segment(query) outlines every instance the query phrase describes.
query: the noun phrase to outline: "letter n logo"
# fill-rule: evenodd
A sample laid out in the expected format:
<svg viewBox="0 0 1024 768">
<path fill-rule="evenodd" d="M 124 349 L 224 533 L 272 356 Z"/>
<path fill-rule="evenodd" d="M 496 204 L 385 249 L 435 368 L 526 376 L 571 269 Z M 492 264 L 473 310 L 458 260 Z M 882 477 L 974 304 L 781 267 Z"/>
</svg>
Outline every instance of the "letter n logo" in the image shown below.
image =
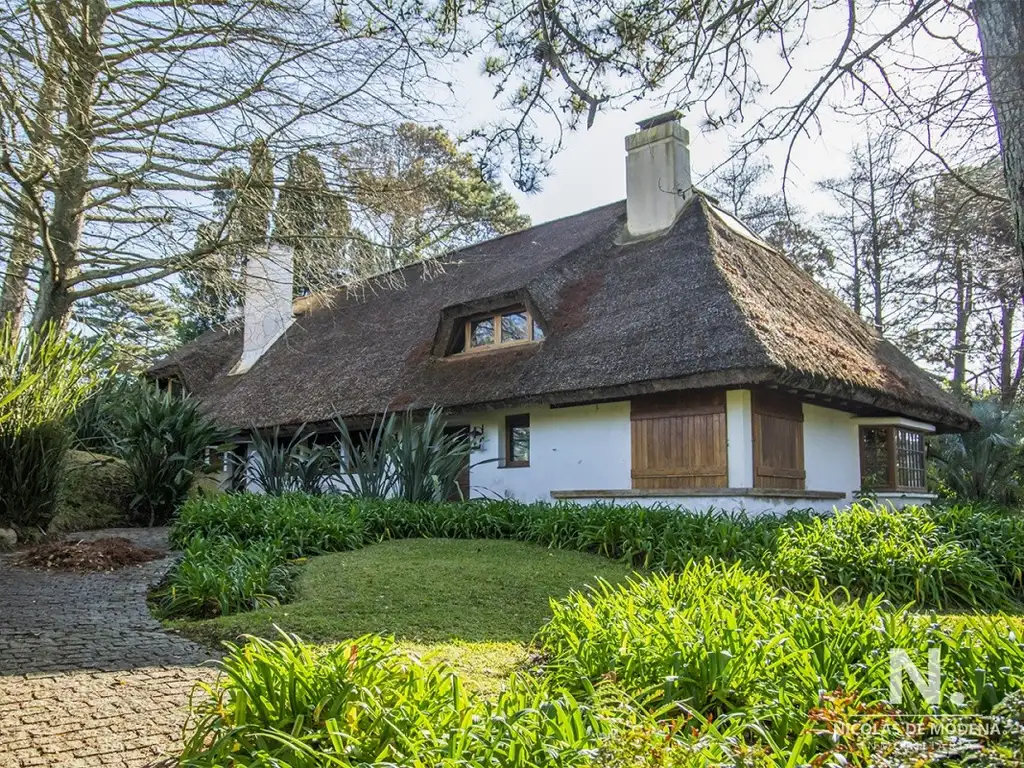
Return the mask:
<svg viewBox="0 0 1024 768">
<path fill-rule="evenodd" d="M 930 648 L 928 655 L 928 676 L 926 680 L 904 649 L 890 649 L 890 691 L 889 704 L 898 705 L 903 702 L 903 672 L 906 672 L 927 704 L 937 707 L 941 702 L 941 679 L 940 652 L 939 648 Z"/>
</svg>

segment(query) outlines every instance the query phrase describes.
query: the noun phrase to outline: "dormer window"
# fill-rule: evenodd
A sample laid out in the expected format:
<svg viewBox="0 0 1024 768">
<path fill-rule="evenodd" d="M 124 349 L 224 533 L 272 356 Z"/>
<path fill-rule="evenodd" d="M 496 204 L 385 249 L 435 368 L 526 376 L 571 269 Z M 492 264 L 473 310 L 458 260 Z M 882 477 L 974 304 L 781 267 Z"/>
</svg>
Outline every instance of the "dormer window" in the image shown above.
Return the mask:
<svg viewBox="0 0 1024 768">
<path fill-rule="evenodd" d="M 525 306 L 507 308 L 493 313 L 476 316 L 465 320 L 462 334 L 457 334 L 452 350 L 452 354 L 489 350 L 512 345 L 541 341 L 544 337 L 544 332 Z"/>
</svg>

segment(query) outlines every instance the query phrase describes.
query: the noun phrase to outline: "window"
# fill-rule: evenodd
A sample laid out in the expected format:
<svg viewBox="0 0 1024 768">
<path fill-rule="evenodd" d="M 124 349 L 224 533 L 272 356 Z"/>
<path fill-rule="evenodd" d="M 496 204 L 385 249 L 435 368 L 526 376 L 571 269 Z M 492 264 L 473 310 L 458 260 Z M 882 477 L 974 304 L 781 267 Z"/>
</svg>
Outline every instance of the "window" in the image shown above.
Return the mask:
<svg viewBox="0 0 1024 768">
<path fill-rule="evenodd" d="M 172 397 L 183 397 L 185 393 L 184 387 L 180 379 L 176 376 L 172 376 L 156 380 L 158 388 L 161 392 L 166 392 L 170 393 Z"/>
<path fill-rule="evenodd" d="M 469 319 L 465 324 L 464 330 L 455 341 L 451 348 L 451 354 L 492 349 L 509 345 L 543 341 L 544 333 L 539 324 L 528 309 L 519 307 L 506 309 L 495 313 Z"/>
<path fill-rule="evenodd" d="M 864 427 L 860 428 L 861 484 L 863 490 L 924 490 L 926 486 L 926 452 L 924 436 L 922 432 L 893 425 Z"/>
<path fill-rule="evenodd" d="M 505 423 L 505 456 L 504 467 L 524 467 L 529 466 L 530 452 L 530 419 L 529 414 L 507 415 Z"/>
<path fill-rule="evenodd" d="M 471 321 L 469 339 L 470 341 L 469 346 L 473 348 L 493 345 L 495 342 L 495 337 L 494 330 L 495 326 L 493 317 Z"/>
</svg>

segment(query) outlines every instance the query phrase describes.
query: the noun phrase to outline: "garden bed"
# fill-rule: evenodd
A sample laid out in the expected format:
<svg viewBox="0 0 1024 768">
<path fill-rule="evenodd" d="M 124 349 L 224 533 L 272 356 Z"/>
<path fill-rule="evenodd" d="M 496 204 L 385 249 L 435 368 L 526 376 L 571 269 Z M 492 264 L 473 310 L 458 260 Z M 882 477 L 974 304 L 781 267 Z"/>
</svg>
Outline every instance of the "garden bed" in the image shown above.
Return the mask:
<svg viewBox="0 0 1024 768">
<path fill-rule="evenodd" d="M 1007 697 L 1024 686 L 1024 651 L 1018 618 L 994 612 L 1019 610 L 1024 529 L 1019 516 L 986 507 L 885 508 L 858 505 L 824 520 L 802 512 L 771 519 L 686 513 L 680 510 L 493 502 L 426 504 L 306 496 L 258 497 L 243 495 L 189 503 L 172 535 L 187 551 L 156 603 L 200 616 L 214 608 L 226 616 L 176 626 L 217 639 L 247 632 L 273 638 L 275 624 L 331 646 L 311 648 L 294 639 L 265 642 L 231 655 L 222 687 L 214 691 L 192 754 L 197 766 L 254 754 L 274 742 L 275 757 L 294 765 L 355 764 L 357 756 L 417 766 L 455 750 L 471 765 L 493 765 L 494 754 L 519 755 L 507 765 L 544 766 L 555 752 L 562 766 L 594 764 L 654 768 L 697 765 L 900 764 L 897 753 L 909 748 L 923 764 L 955 766 L 962 755 L 984 749 L 987 757 L 1021 759 L 1021 703 Z M 915 740 L 907 727 L 936 717 L 995 718 L 1015 735 L 1010 742 Z M 936 647 L 943 661 L 940 700 L 932 703 L 907 680 L 903 702 L 890 703 L 890 652 L 901 649 L 922 670 Z M 287 714 L 254 715 L 246 702 L 252 690 L 291 691 L 295 677 L 333 702 L 329 717 L 310 701 L 281 700 Z M 494 725 L 515 720 L 525 711 L 552 716 L 510 731 Z M 543 582 L 574 557 L 587 566 L 547 585 Z M 619 571 L 614 579 L 564 594 L 603 575 L 594 563 Z M 474 643 L 491 639 L 489 660 L 475 654 Z M 886 730 L 851 731 L 867 717 Z M 511 675 L 533 652 L 529 675 Z M 507 657 L 498 645 L 515 642 L 520 652 Z M 397 648 L 378 638 L 381 633 L 400 637 Z M 639 568 L 651 574 L 626 581 L 625 574 Z M 363 667 L 367 654 L 380 661 Z"/>
</svg>

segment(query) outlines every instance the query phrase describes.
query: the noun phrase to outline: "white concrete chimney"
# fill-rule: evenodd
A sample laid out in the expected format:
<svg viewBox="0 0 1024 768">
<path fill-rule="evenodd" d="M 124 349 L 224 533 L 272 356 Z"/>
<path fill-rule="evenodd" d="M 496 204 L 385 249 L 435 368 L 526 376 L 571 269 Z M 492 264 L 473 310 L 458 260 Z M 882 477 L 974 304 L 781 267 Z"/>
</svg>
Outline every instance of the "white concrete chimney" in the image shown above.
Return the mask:
<svg viewBox="0 0 1024 768">
<path fill-rule="evenodd" d="M 672 226 L 685 203 L 693 194 L 691 176 L 688 132 L 678 121 L 682 114 L 677 111 L 673 111 L 638 122 L 639 130 L 625 138 L 626 151 L 627 227 L 630 236 L 640 237 L 663 231 Z"/>
<path fill-rule="evenodd" d="M 293 321 L 293 270 L 294 254 L 291 246 L 272 244 L 257 249 L 248 259 L 245 269 L 245 291 L 243 313 L 243 346 L 241 358 L 230 373 L 239 374 L 247 372 L 285 332 Z"/>
</svg>

